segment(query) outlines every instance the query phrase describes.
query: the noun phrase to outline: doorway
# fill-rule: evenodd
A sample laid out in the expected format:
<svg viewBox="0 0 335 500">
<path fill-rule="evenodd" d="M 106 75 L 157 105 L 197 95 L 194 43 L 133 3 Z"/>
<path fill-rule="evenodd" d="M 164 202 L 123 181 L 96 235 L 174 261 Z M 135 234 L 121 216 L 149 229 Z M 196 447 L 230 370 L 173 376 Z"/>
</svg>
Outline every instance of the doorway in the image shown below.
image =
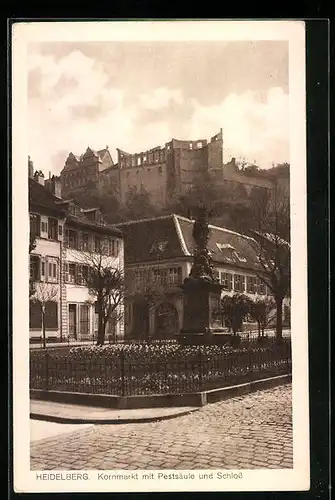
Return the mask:
<svg viewBox="0 0 335 500">
<path fill-rule="evenodd" d="M 69 314 L 68 313 L 69 321 L 69 336 L 74 337 L 72 338 L 77 339 L 77 308 L 76 304 L 69 304 L 68 308 Z"/>
</svg>

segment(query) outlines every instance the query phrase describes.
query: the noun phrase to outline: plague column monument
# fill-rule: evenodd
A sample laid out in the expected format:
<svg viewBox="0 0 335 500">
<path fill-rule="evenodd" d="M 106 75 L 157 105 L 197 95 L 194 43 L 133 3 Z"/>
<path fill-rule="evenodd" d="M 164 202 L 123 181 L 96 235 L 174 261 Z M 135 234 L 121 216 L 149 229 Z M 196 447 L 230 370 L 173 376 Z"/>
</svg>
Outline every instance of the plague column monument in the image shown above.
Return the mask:
<svg viewBox="0 0 335 500">
<path fill-rule="evenodd" d="M 182 286 L 184 299 L 184 304 L 183 327 L 180 332 L 179 337 L 180 343 L 185 344 L 214 343 L 218 343 L 215 339 L 215 333 L 219 333 L 223 330 L 216 325 L 217 315 L 220 311 L 221 291 L 222 287 L 216 277 L 210 253 L 207 247 L 210 233 L 209 224 L 209 214 L 207 208 L 201 208 L 199 216 L 194 223 L 193 232 L 193 236 L 196 246 L 194 254 L 194 262 L 189 277 L 186 278 Z"/>
</svg>

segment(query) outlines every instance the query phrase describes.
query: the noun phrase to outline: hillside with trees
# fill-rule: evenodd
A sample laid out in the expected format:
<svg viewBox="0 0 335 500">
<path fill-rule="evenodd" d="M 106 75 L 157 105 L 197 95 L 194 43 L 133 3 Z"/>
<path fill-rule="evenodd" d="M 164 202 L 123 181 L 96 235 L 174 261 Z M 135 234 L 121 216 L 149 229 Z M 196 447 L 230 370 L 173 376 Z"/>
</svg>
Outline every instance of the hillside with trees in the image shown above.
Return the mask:
<svg viewBox="0 0 335 500">
<path fill-rule="evenodd" d="M 245 175 L 260 176 L 272 179 L 274 188 L 270 190 L 259 187 L 254 187 L 248 192 L 243 184 L 237 185 L 233 188 L 226 184 L 220 184 L 209 176 L 204 180 L 198 182 L 188 191 L 178 196 L 171 197 L 165 207 L 158 207 L 152 202 L 150 194 L 144 187 L 138 190 L 135 186 L 129 189 L 126 203 L 121 203 L 116 193 L 112 189 L 104 188 L 99 190 L 92 185 L 89 189 L 75 192 L 69 195 L 83 207 L 98 206 L 106 216 L 108 222 L 112 224 L 174 213 L 187 217 L 193 216 L 198 206 L 204 204 L 211 210 L 211 223 L 248 235 L 252 230 L 260 230 L 264 223 L 265 218 L 273 218 L 276 211 L 276 222 L 282 237 L 288 241 L 290 240 L 290 231 L 289 227 L 290 209 L 288 183 L 281 183 L 282 178 L 289 178 L 289 164 L 285 163 L 276 165 L 267 170 L 260 169 L 255 165 L 240 165 L 239 168 Z"/>
</svg>

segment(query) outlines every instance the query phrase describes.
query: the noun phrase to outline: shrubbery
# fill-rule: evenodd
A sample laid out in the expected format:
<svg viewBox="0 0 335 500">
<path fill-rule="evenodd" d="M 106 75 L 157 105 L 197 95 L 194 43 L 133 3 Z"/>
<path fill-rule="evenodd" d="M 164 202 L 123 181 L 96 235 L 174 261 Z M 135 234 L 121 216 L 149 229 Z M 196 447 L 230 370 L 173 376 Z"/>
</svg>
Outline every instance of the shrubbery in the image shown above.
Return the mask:
<svg viewBox="0 0 335 500">
<path fill-rule="evenodd" d="M 200 355 L 206 358 L 228 355 L 231 353 L 240 353 L 272 350 L 277 347 L 273 342 L 265 346 L 261 346 L 253 343 L 247 347 L 234 347 L 230 345 L 204 345 L 184 346 L 176 343 L 148 344 L 110 344 L 102 346 L 87 346 L 73 347 L 66 353 L 54 352 L 51 348 L 47 351 L 49 356 L 53 358 L 62 358 L 66 357 L 69 361 L 77 361 L 92 360 L 97 361 L 100 359 L 118 360 L 122 357 L 128 362 L 149 364 L 162 362 L 163 363 L 184 360 L 192 362 L 193 359 L 198 359 Z M 31 351 L 30 355 L 33 359 L 44 358 L 46 351 Z"/>
</svg>

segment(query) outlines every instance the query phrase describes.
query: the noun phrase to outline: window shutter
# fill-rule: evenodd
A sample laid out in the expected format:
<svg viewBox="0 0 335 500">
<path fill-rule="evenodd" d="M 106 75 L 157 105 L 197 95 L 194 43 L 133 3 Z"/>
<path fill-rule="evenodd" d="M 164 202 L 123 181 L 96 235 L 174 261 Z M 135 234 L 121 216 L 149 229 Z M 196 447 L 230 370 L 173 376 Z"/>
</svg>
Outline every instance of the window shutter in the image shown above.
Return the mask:
<svg viewBox="0 0 335 500">
<path fill-rule="evenodd" d="M 44 258 L 41 258 L 40 261 L 40 277 L 41 281 L 45 281 L 46 279 L 46 263 Z"/>
<path fill-rule="evenodd" d="M 34 329 L 40 329 L 42 326 L 42 315 L 41 310 L 40 303 L 30 300 L 29 305 L 29 328 Z"/>
<path fill-rule="evenodd" d="M 63 273 L 63 278 L 65 282 L 68 282 L 69 278 L 68 276 L 69 272 L 69 266 L 67 262 L 64 262 Z"/>
</svg>

